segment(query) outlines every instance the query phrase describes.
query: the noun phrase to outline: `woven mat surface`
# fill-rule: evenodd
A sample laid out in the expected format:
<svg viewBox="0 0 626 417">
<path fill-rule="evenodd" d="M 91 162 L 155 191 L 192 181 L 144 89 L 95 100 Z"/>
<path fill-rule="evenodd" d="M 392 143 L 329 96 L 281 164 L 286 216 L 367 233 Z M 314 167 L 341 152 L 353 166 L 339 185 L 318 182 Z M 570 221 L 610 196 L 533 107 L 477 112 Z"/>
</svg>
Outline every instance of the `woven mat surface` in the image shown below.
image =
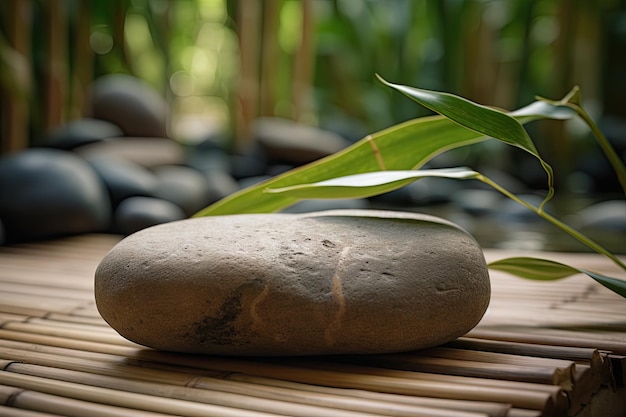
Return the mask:
<svg viewBox="0 0 626 417">
<path fill-rule="evenodd" d="M 46 242 L 0 247 L 0 416 L 173 416 L 258 416 L 281 415 L 310 416 L 440 416 L 463 417 L 494 416 L 626 416 L 624 381 L 626 350 L 626 301 L 582 275 L 555 282 L 531 282 L 492 271 L 493 300 L 482 322 L 467 335 L 447 345 L 423 351 L 398 354 L 339 357 L 252 359 L 176 354 L 151 350 L 123 339 L 99 317 L 93 297 L 93 274 L 101 258 L 120 238 L 108 235 L 87 235 Z M 624 279 L 626 274 L 602 256 L 590 254 L 541 253 L 543 257 Z M 486 257 L 490 260 L 521 254 L 487 250 Z"/>
</svg>

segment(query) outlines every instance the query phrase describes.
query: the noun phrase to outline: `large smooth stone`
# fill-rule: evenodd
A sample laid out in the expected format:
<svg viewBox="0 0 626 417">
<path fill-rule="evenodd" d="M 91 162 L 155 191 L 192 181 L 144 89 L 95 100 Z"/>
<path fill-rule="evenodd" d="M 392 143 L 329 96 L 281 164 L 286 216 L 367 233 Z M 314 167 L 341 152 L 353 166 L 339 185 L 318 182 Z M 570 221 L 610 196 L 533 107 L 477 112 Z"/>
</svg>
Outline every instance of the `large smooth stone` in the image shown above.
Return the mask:
<svg viewBox="0 0 626 417">
<path fill-rule="evenodd" d="M 189 219 L 148 228 L 124 239 L 105 256 L 95 273 L 95 298 L 102 317 L 123 336 L 137 343 L 162 350 L 227 355 L 271 355 L 358 354 L 406 351 L 434 346 L 453 340 L 473 328 L 483 316 L 490 300 L 490 282 L 482 251 L 474 239 L 456 225 L 434 217 L 411 213 L 359 210 L 338 210 L 306 214 L 261 214 L 222 216 Z"/>
<path fill-rule="evenodd" d="M 95 172 L 85 161 L 68 151 L 43 148 L 32 148 L 0 158 L 0 217 L 4 221 L 7 243 L 48 238 L 65 235 L 93 232 L 101 232 L 107 229 L 111 220 L 111 202 L 105 186 Z"/>
</svg>

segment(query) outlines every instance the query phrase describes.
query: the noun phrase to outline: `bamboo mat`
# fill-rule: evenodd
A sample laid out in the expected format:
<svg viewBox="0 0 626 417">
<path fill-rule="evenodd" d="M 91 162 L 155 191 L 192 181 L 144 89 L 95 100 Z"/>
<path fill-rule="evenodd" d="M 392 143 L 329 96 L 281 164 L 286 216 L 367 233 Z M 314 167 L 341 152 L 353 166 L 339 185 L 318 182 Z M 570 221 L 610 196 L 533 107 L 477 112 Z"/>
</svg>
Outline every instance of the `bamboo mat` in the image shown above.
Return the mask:
<svg viewBox="0 0 626 417">
<path fill-rule="evenodd" d="M 626 353 L 626 301 L 581 275 L 557 282 L 530 282 L 492 271 L 492 303 L 482 322 L 466 336 L 442 347 L 400 354 L 330 357 L 253 359 L 178 354 L 149 350 L 123 339 L 99 317 L 93 298 L 93 273 L 100 259 L 119 239 L 111 235 L 86 235 L 58 240 L 0 248 L 0 416 L 232 416 L 292 415 L 297 416 L 447 416 L 451 417 L 614 416 L 626 415 L 625 363 Z M 542 254 L 542 256 L 618 277 L 626 276 L 609 262 L 594 254 Z M 486 251 L 489 261 L 513 254 L 500 251 Z"/>
</svg>

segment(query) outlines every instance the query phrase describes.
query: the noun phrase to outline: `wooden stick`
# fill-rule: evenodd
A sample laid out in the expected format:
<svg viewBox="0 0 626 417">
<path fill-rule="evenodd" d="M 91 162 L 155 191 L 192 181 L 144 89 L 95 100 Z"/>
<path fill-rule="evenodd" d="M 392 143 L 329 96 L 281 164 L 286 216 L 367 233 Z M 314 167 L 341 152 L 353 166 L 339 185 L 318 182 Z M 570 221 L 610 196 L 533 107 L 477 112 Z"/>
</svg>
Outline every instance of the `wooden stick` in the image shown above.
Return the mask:
<svg viewBox="0 0 626 417">
<path fill-rule="evenodd" d="M 337 395 L 304 393 L 300 390 L 272 387 L 263 388 L 249 383 L 217 379 L 208 377 L 209 372 L 203 371 L 204 376 L 182 373 L 180 369 L 176 371 L 167 371 L 150 368 L 140 368 L 128 365 L 126 359 L 109 355 L 90 355 L 72 356 L 58 348 L 25 352 L 21 349 L 28 348 L 27 344 L 15 342 L 14 349 L 0 349 L 0 357 L 9 357 L 13 360 L 8 362 L 11 371 L 20 368 L 14 361 L 22 361 L 41 366 L 60 368 L 64 370 L 78 371 L 92 375 L 79 380 L 68 381 L 87 383 L 86 378 L 95 378 L 94 381 L 101 381 L 104 375 L 113 377 L 192 388 L 198 388 L 232 394 L 250 396 L 277 401 L 290 402 L 308 405 L 315 405 L 346 410 L 385 414 L 390 411 L 397 416 L 442 415 L 441 407 L 435 407 L 424 405 L 412 405 L 361 399 L 355 400 Z M 322 415 L 321 411 L 311 410 L 302 410 L 297 414 L 307 414 Z M 507 407 L 499 406 L 498 413 L 493 412 L 489 415 L 503 415 Z M 471 417 L 467 414 L 460 413 L 461 409 L 457 409 L 453 415 L 460 417 Z M 107 387 L 120 389 L 125 383 L 121 382 Z M 156 394 L 157 390 L 145 388 L 144 392 Z M 38 374 L 39 376 L 53 377 L 49 375 Z M 233 403 L 237 404 L 242 400 L 238 399 Z M 192 399 L 187 394 L 184 399 Z M 451 415 L 447 410 L 444 415 Z M 48 352 L 55 352 L 54 356 Z M 103 386 L 96 382 L 97 386 Z"/>
<path fill-rule="evenodd" d="M 70 329 L 60 327 L 18 322 L 11 322 L 4 325 L 2 329 L 53 336 L 71 339 L 84 340 L 117 345 L 126 346 L 137 347 L 138 345 L 123 338 L 117 334 L 104 333 L 100 331 L 89 331 Z"/>
<path fill-rule="evenodd" d="M 29 410 L 17 409 L 17 408 L 0 405 L 0 417 L 63 417 L 58 414 L 52 414 L 49 412 L 42 412 Z M 19 391 L 15 393 L 19 395 Z"/>
<path fill-rule="evenodd" d="M 385 375 L 349 373 L 316 369 L 309 369 L 256 362 L 248 362 L 226 358 L 194 357 L 187 355 L 176 355 L 146 350 L 137 352 L 137 359 L 141 359 L 159 362 L 165 360 L 169 363 L 177 363 L 178 365 L 242 373 L 310 384 L 323 385 L 334 387 L 360 389 L 397 394 L 412 395 L 439 398 L 445 398 L 510 403 L 517 407 L 542 410 L 555 407 L 553 396 L 553 392 L 523 391 L 493 386 L 487 387 L 476 385 L 467 385 L 441 381 L 415 379 L 412 374 L 406 378 Z M 437 377 L 456 378 L 463 378 L 440 375 Z M 555 406 L 561 407 L 560 403 Z"/>
<path fill-rule="evenodd" d="M 204 417 L 211 414 L 236 417 L 256 417 L 269 416 L 270 414 L 205 404 L 201 404 L 188 401 L 159 397 L 151 395 L 133 393 L 107 388 L 88 386 L 76 383 L 54 380 L 35 376 L 18 374 L 11 372 L 0 372 L 0 384 L 7 385 L 80 400 L 95 403 L 127 408 L 168 414 Z"/>
<path fill-rule="evenodd" d="M 96 417 L 118 417 L 122 415 L 126 417 L 171 417 L 171 414 L 158 413 L 119 407 L 78 400 L 61 396 L 51 395 L 39 392 L 19 389 L 13 397 L 10 406 L 15 408 L 8 409 L 6 415 L 10 417 L 27 416 L 39 417 L 44 416 L 48 417 L 56 415 L 61 415 L 71 417 L 85 417 L 86 415 Z"/>
<path fill-rule="evenodd" d="M 531 343 L 543 345 L 550 345 L 574 347 L 591 348 L 615 352 L 621 354 L 626 354 L 626 342 L 601 340 L 592 338 L 585 334 L 580 334 L 576 337 L 568 337 L 560 335 L 555 331 L 551 334 L 544 334 L 532 333 L 533 328 L 527 328 L 522 331 L 516 329 L 506 330 L 496 330 L 487 328 L 477 327 L 466 335 L 475 338 L 526 343 Z"/>
<path fill-rule="evenodd" d="M 525 366 L 503 361 L 498 363 L 494 362 L 481 362 L 464 359 L 454 359 L 432 356 L 428 357 L 396 354 L 393 355 L 367 356 L 363 358 L 353 357 L 349 359 L 361 364 L 368 363 L 377 367 L 448 375 L 452 375 L 510 381 L 527 382 L 541 384 L 551 384 L 558 385 L 566 389 L 571 389 L 572 384 L 574 363 L 570 362 L 565 368 L 554 368 L 534 366 Z"/>
<path fill-rule="evenodd" d="M 323 417 L 358 417 L 364 414 L 351 411 L 327 408 L 306 404 L 297 404 L 285 401 L 270 400 L 238 394 L 197 389 L 153 382 L 139 381 L 128 379 L 67 370 L 28 364 L 14 363 L 8 367 L 8 371 L 52 380 L 79 384 L 97 388 L 112 389 L 126 393 L 141 394 L 155 398 L 164 399 L 181 400 L 196 405 L 185 407 L 184 403 L 177 412 L 188 413 L 207 405 L 206 413 L 210 412 L 211 407 L 222 407 L 274 414 L 287 415 L 313 415 Z M 477 417 L 472 414 L 458 417 Z M 213 412 L 220 409 L 215 408 Z"/>
<path fill-rule="evenodd" d="M 230 380 L 245 382 L 257 388 L 266 385 L 273 387 L 280 387 L 305 392 L 305 395 L 310 396 L 319 393 L 329 395 L 337 395 L 343 397 L 353 397 L 358 399 L 358 401 L 370 400 L 420 406 L 426 406 L 436 408 L 466 411 L 482 413 L 492 417 L 501 417 L 506 416 L 510 406 L 502 403 L 465 400 L 451 399 L 443 399 L 426 397 L 402 395 L 363 390 L 338 388 L 333 387 L 301 383 L 272 378 L 254 376 L 238 373 L 230 373 L 225 377 Z"/>
</svg>

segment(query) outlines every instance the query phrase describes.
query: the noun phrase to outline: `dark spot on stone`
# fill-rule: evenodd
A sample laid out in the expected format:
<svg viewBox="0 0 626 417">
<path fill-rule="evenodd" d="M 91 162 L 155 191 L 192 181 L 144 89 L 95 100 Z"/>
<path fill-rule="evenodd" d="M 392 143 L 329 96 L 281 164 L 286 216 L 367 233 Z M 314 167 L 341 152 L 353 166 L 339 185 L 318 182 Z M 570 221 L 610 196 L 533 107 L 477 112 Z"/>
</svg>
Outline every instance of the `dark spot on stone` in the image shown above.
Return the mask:
<svg viewBox="0 0 626 417">
<path fill-rule="evenodd" d="M 322 241 L 322 245 L 326 247 L 332 248 L 336 247 L 336 244 L 326 239 Z"/>
<path fill-rule="evenodd" d="M 222 305 L 217 316 L 205 317 L 201 320 L 194 323 L 192 332 L 185 334 L 185 337 L 193 339 L 202 344 L 226 345 L 233 344 L 237 344 L 236 341 L 241 335 L 236 331 L 235 322 L 241 313 L 242 307 L 240 295 L 236 294 L 225 301 Z"/>
</svg>

